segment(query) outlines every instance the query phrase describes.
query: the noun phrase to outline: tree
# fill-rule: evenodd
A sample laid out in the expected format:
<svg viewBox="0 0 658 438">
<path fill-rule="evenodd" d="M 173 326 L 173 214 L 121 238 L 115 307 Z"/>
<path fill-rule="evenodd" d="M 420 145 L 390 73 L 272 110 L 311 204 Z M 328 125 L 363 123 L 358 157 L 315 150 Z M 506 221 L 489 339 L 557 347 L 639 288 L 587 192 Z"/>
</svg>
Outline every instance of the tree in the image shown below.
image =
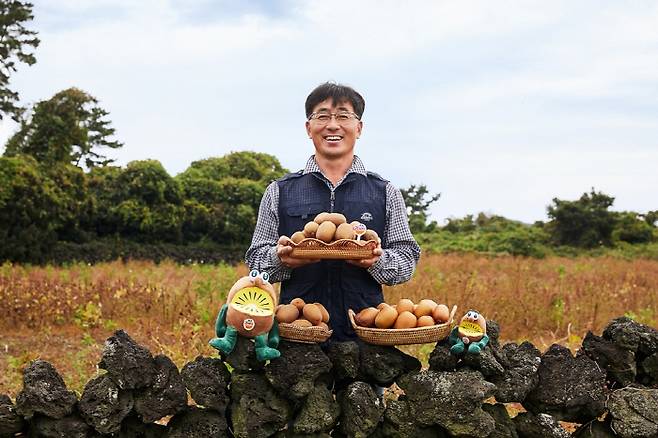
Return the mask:
<svg viewBox="0 0 658 438">
<path fill-rule="evenodd" d="M 109 139 L 116 133 L 109 120 L 104 119 L 109 113 L 98 106 L 98 100 L 80 89 L 69 88 L 54 95 L 51 99 L 39 102 L 33 107 L 30 115 L 22 120 L 19 131 L 11 137 L 7 143 L 5 154 L 9 156 L 20 154 L 31 155 L 41 163 L 47 164 L 62 163 L 72 163 L 78 166 L 82 163 L 88 168 L 106 165 L 113 162 L 101 153 L 100 148 L 120 148 L 124 144 Z"/>
<path fill-rule="evenodd" d="M 596 192 L 593 187 L 590 193 L 584 193 L 579 200 L 573 201 L 561 200 L 557 198 L 553 198 L 553 205 L 547 206 L 548 216 L 552 219 L 548 226 L 552 238 L 558 245 L 568 245 L 587 248 L 603 245 L 610 245 L 612 234 L 616 221 L 615 214 L 607 209 L 613 205 L 614 198 L 600 192 Z"/>
<path fill-rule="evenodd" d="M 37 48 L 40 42 L 36 37 L 36 33 L 25 28 L 24 23 L 33 20 L 32 4 L 9 0 L 0 0 L 0 121 L 4 115 L 9 115 L 18 122 L 23 109 L 17 105 L 19 94 L 9 88 L 9 81 L 11 74 L 17 71 L 17 62 L 31 65 L 35 63 L 36 59 L 31 50 Z"/>
<path fill-rule="evenodd" d="M 438 226 L 435 221 L 427 225 L 428 213 L 429 207 L 440 198 L 441 194 L 430 195 L 426 185 L 422 184 L 417 186 L 412 184 L 408 189 L 400 189 L 401 193 L 406 205 L 408 214 L 410 228 L 412 233 L 430 231 Z M 430 197 L 427 201 L 425 198 L 429 195 Z"/>
</svg>

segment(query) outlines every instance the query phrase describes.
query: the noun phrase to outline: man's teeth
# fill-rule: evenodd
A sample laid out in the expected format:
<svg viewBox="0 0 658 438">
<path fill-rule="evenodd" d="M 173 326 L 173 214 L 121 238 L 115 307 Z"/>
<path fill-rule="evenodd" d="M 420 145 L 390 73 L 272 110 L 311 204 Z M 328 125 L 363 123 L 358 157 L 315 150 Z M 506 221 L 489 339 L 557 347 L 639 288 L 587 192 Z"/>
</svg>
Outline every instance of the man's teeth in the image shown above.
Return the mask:
<svg viewBox="0 0 658 438">
<path fill-rule="evenodd" d="M 343 138 L 340 136 L 328 136 L 324 138 L 328 141 L 339 141 Z"/>
</svg>

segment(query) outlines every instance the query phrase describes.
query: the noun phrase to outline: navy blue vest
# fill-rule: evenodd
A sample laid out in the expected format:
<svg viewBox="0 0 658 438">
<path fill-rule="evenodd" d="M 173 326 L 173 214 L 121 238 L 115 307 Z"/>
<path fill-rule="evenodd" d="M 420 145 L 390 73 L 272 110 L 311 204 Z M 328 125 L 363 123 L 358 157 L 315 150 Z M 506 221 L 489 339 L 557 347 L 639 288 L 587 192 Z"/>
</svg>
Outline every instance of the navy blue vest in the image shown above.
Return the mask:
<svg viewBox="0 0 658 438">
<path fill-rule="evenodd" d="M 300 230 L 320 212 L 338 212 L 344 214 L 349 222 L 357 220 L 377 232 L 380 237 L 384 236 L 386 217 L 386 181 L 376 174 L 368 172 L 368 176 L 351 172 L 334 191 L 334 197 L 332 201 L 331 191 L 319 173 L 304 174 L 297 172 L 286 176 L 277 181 L 279 188 L 279 234 L 289 236 Z M 377 305 L 383 301 L 382 287 L 364 268 L 360 268 L 339 260 L 323 260 L 317 263 L 294 269 L 289 280 L 282 282 L 280 303 L 289 303 L 294 297 L 299 297 L 308 303 L 318 302 L 323 304 L 330 314 L 330 325 L 333 331 L 332 340 L 337 341 L 353 340 L 356 336 L 349 322 L 347 308 L 357 312 L 364 308 Z"/>
</svg>

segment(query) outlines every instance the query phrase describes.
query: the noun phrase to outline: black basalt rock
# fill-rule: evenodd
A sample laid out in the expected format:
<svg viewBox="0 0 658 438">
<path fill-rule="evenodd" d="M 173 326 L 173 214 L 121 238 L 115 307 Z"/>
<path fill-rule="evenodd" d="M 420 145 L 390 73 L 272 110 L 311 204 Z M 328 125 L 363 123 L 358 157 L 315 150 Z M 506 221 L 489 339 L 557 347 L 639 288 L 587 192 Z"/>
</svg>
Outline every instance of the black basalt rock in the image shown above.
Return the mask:
<svg viewBox="0 0 658 438">
<path fill-rule="evenodd" d="M 109 376 L 120 389 L 138 389 L 148 386 L 152 383 L 155 372 L 155 363 L 149 350 L 138 344 L 123 330 L 119 330 L 106 340 L 104 350 L 98 367 L 106 370 Z"/>
<path fill-rule="evenodd" d="M 494 405 L 486 403 L 484 403 L 481 408 L 494 419 L 495 425 L 495 430 L 486 438 L 519 438 L 513 421 L 509 416 L 507 410 L 503 404 L 498 403 Z"/>
<path fill-rule="evenodd" d="M 443 438 L 448 436 L 439 426 L 419 426 L 411 414 L 411 411 L 406 400 L 392 400 L 387 402 L 383 421 L 373 436 L 379 438 Z"/>
<path fill-rule="evenodd" d="M 118 438 L 160 438 L 165 437 L 168 430 L 166 426 L 153 423 L 147 424 L 143 423 L 139 417 L 132 412 L 122 423 L 120 432 L 114 435 Z"/>
<path fill-rule="evenodd" d="M 330 371 L 332 366 L 329 359 L 317 344 L 302 344 L 284 341 L 279 345 L 280 357 L 271 361 L 265 368 L 265 375 L 273 387 L 287 398 L 294 400 L 299 400 L 305 397 L 312 391 L 319 376 Z"/>
<path fill-rule="evenodd" d="M 611 321 L 603 331 L 603 338 L 612 341 L 620 347 L 637 353 L 638 361 L 654 353 L 658 352 L 658 330 L 643 324 L 637 322 L 627 317 L 620 317 Z"/>
<path fill-rule="evenodd" d="M 363 381 L 381 386 L 388 387 L 393 383 L 401 376 L 407 373 L 420 370 L 421 364 L 418 359 L 403 352 L 394 347 L 372 345 L 364 343 L 360 345 L 360 360 L 359 379 Z"/>
<path fill-rule="evenodd" d="M 228 426 L 226 419 L 222 414 L 216 411 L 192 406 L 187 409 L 175 415 L 168 424 L 169 429 L 166 438 L 225 438 L 229 437 Z"/>
<path fill-rule="evenodd" d="M 421 371 L 407 374 L 400 379 L 398 384 L 405 392 L 412 416 L 419 425 L 431 426 L 436 424 L 441 426 L 452 436 L 488 436 L 495 428 L 494 419 L 482 410 L 482 402 L 493 395 L 495 387 L 492 383 L 487 382 L 479 372 L 475 371 L 442 372 L 428 371 Z"/>
<path fill-rule="evenodd" d="M 569 438 L 570 434 L 565 430 L 561 426 L 555 418 L 547 414 L 535 414 L 528 412 L 517 414 L 513 420 L 519 436 L 525 438 Z"/>
<path fill-rule="evenodd" d="M 574 358 L 569 349 L 555 343 L 541 356 L 541 363 L 538 370 L 539 378 L 539 383 L 528 395 L 522 404 L 529 411 L 535 414 L 545 413 L 553 416 L 558 420 L 576 422 L 581 424 L 592 420 L 604 412 L 607 393 L 605 378 L 605 372 L 601 370 L 597 364 L 584 354 Z"/>
<path fill-rule="evenodd" d="M 97 431 L 102 434 L 108 434 L 120 431 L 122 421 L 126 418 L 132 409 L 133 405 L 133 397 L 131 391 L 122 391 L 106 373 L 93 379 L 88 382 L 85 387 L 79 403 L 78 409 L 83 419 Z"/>
<path fill-rule="evenodd" d="M 229 355 L 221 354 L 222 359 L 227 363 L 235 370 L 239 372 L 259 371 L 263 369 L 265 365 L 265 363 L 258 360 L 255 353 L 255 345 L 253 340 L 242 336 L 238 336 L 236 344 L 233 351 Z"/>
<path fill-rule="evenodd" d="M 357 378 L 359 366 L 359 345 L 355 342 L 349 341 L 347 342 L 333 342 L 326 348 L 326 353 L 332 364 L 332 370 L 334 377 L 337 381 L 353 380 Z"/>
<path fill-rule="evenodd" d="M 485 378 L 489 380 L 494 378 L 503 376 L 505 371 L 505 370 L 495 356 L 501 354 L 493 351 L 500 348 L 496 346 L 488 345 L 478 354 L 465 354 L 458 365 L 458 368 L 466 366 L 470 369 L 480 371 Z"/>
<path fill-rule="evenodd" d="M 337 396 L 341 408 L 341 412 L 339 428 L 342 433 L 349 437 L 362 438 L 367 437 L 374 432 L 382 418 L 385 408 L 383 403 L 369 384 L 364 382 L 356 381 L 347 386 L 344 390 L 340 391 Z"/>
<path fill-rule="evenodd" d="M 0 437 L 10 436 L 23 431 L 26 425 L 22 417 L 17 414 L 13 403 L 9 396 L 2 394 L 0 397 Z"/>
<path fill-rule="evenodd" d="M 191 395 L 196 403 L 210 409 L 213 409 L 221 413 L 224 413 L 229 402 L 228 386 L 230 381 L 231 376 L 225 364 L 219 359 L 198 356 L 195 360 L 186 364 L 181 371 L 181 376 Z"/>
<path fill-rule="evenodd" d="M 263 374 L 247 373 L 237 373 L 233 372 L 230 389 L 231 397 L 230 411 L 233 434 L 238 438 L 264 438 L 272 435 L 283 428 L 292 417 L 292 411 L 288 402 L 277 394 Z"/>
<path fill-rule="evenodd" d="M 640 377 L 642 381 L 645 385 L 649 385 L 654 386 L 658 383 L 658 352 L 649 356 L 640 362 L 639 366 L 640 370 Z"/>
<path fill-rule="evenodd" d="M 134 394 L 134 408 L 137 413 L 145 423 L 152 423 L 167 415 L 173 415 L 187 407 L 187 391 L 176 365 L 167 357 L 163 355 L 159 355 L 154 358 L 155 364 L 155 373 L 152 385 L 142 390 L 137 390 Z"/>
<path fill-rule="evenodd" d="M 611 428 L 617 435 L 623 438 L 629 438 L 658 437 L 658 389 L 649 389 L 630 387 L 617 390 L 612 393 L 608 402 L 608 406 L 609 412 L 612 418 Z"/>
<path fill-rule="evenodd" d="M 51 418 L 38 414 L 30 421 L 29 434 L 29 438 L 88 438 L 92 430 L 78 415 L 74 414 L 58 419 Z"/>
<path fill-rule="evenodd" d="M 71 414 L 77 401 L 77 397 L 74 392 L 67 390 L 65 383 L 54 367 L 48 362 L 41 360 L 36 360 L 25 368 L 23 378 L 23 389 L 16 397 L 16 412 L 26 419 L 30 419 L 36 413 L 42 414 L 53 419 L 59 419 Z"/>
<path fill-rule="evenodd" d="M 602 421 L 595 420 L 582 425 L 575 431 L 571 435 L 572 438 L 613 438 L 618 436 L 610 429 L 609 421 L 602 422 Z"/>
<path fill-rule="evenodd" d="M 299 413 L 293 422 L 292 426 L 293 432 L 300 435 L 307 434 L 305 435 L 330 431 L 337 423 L 340 413 L 340 408 L 329 389 L 324 384 L 318 384 L 314 388 L 303 402 Z"/>
<path fill-rule="evenodd" d="M 539 381 L 538 369 L 541 362 L 540 351 L 532 344 L 526 341 L 519 345 L 513 343 L 509 343 L 505 345 L 500 349 L 501 361 L 504 365 L 504 371 L 502 375 L 491 377 L 490 381 L 496 385 L 496 389 L 495 396 L 497 401 L 502 403 L 515 402 L 523 403 L 528 393 L 534 389 Z"/>
<path fill-rule="evenodd" d="M 433 371 L 453 371 L 457 369 L 458 357 L 450 353 L 450 347 L 447 341 L 438 342 L 430 355 L 428 362 L 429 362 L 429 369 Z"/>
<path fill-rule="evenodd" d="M 632 384 L 635 380 L 637 372 L 635 360 L 635 354 L 630 350 L 623 348 L 616 343 L 588 332 L 582 343 L 582 351 L 602 368 L 606 370 L 607 374 L 607 378 L 614 386 L 623 387 Z"/>
</svg>

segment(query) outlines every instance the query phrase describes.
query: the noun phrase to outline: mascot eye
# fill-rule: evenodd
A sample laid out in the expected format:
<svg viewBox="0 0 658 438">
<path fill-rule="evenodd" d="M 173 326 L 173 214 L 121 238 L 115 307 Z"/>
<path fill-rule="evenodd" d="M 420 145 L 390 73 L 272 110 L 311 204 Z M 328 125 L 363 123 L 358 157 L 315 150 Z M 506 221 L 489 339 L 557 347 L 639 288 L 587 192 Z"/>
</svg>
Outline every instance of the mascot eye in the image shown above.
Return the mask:
<svg viewBox="0 0 658 438">
<path fill-rule="evenodd" d="M 261 271 L 260 276 L 265 284 L 269 282 L 269 274 L 266 272 L 262 272 Z"/>
<path fill-rule="evenodd" d="M 255 269 L 250 271 L 249 275 L 251 278 L 255 278 L 259 276 L 259 271 Z"/>
<path fill-rule="evenodd" d="M 473 318 L 476 319 L 480 318 L 479 317 L 479 314 L 476 312 L 473 313 Z"/>
</svg>

